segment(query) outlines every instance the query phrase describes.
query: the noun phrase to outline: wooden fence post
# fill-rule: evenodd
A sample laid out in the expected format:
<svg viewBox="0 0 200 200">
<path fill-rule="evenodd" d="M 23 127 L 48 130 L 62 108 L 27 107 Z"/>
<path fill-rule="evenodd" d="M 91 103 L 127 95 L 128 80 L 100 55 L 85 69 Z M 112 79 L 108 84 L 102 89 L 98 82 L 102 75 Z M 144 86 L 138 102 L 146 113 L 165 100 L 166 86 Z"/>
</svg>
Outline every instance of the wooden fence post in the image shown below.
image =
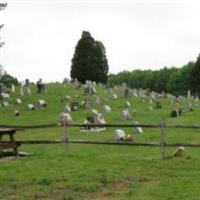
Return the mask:
<svg viewBox="0 0 200 200">
<path fill-rule="evenodd" d="M 160 141 L 161 147 L 161 157 L 163 160 L 166 156 L 166 139 L 165 124 L 163 119 L 161 122 L 161 136 L 160 140 L 162 141 Z"/>
<path fill-rule="evenodd" d="M 64 120 L 64 125 L 63 123 L 64 127 L 63 125 L 64 129 L 64 141 L 63 139 L 64 143 L 64 149 L 66 153 L 67 149 L 68 138 L 67 129 L 67 122 L 68 121 Z"/>
</svg>

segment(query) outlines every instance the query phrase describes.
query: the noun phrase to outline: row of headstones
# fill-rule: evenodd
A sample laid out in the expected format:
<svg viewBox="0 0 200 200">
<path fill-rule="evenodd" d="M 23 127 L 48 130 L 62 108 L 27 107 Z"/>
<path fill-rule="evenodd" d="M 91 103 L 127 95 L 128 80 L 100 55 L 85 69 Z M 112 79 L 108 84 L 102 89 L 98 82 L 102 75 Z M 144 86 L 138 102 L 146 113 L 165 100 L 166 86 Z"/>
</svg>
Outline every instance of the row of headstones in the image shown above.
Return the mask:
<svg viewBox="0 0 200 200">
<path fill-rule="evenodd" d="M 47 107 L 47 104 L 45 100 L 39 99 L 35 105 L 33 104 L 27 104 L 27 108 L 30 110 L 34 110 L 36 106 L 38 108 Z M 4 106 L 7 107 L 11 105 L 10 102 L 5 101 L 1 104 L 0 105 L 0 106 Z M 22 104 L 22 100 L 18 98 L 16 100 L 16 104 Z"/>
<path fill-rule="evenodd" d="M 31 95 L 32 91 L 31 93 L 30 83 L 28 79 L 26 79 L 26 80 L 20 83 L 19 88 L 19 92 L 20 96 L 29 95 Z M 41 77 L 36 83 L 36 85 L 37 93 L 41 93 L 46 92 L 45 85 L 42 80 Z M 9 93 L 9 89 L 2 83 L 0 83 L 0 93 L 7 93 L 7 94 Z M 13 83 L 11 86 L 11 92 L 15 93 L 16 91 L 16 87 Z"/>
</svg>

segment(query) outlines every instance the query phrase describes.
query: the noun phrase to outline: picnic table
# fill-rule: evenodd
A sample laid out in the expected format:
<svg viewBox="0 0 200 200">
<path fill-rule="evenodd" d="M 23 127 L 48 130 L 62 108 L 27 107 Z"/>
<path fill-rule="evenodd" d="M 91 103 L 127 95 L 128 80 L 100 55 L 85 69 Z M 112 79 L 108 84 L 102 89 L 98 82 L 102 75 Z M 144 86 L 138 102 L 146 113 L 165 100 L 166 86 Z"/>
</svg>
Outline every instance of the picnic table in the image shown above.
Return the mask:
<svg viewBox="0 0 200 200">
<path fill-rule="evenodd" d="M 10 128 L 0 128 L 0 149 L 3 149 L 12 148 L 15 155 L 17 156 L 18 154 L 18 148 L 16 148 L 20 145 L 18 144 L 17 144 L 15 140 L 14 135 L 16 133 L 16 129 Z M 9 136 L 10 142 L 9 140 L 3 141 L 2 139 L 4 135 L 5 135 Z"/>
</svg>

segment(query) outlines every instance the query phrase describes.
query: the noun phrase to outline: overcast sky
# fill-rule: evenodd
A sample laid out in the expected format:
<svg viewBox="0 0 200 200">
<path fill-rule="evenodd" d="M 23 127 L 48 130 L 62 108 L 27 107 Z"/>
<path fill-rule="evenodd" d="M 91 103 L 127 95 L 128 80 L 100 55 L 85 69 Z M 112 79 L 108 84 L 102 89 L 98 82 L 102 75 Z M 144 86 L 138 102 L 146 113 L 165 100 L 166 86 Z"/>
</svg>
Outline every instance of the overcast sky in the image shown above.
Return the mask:
<svg viewBox="0 0 200 200">
<path fill-rule="evenodd" d="M 0 49 L 0 62 L 4 67 L 6 71 L 21 80 L 28 78 L 33 82 L 41 78 L 45 81 L 62 81 L 64 77 L 70 77 L 71 60 L 73 56 L 76 45 L 81 36 L 83 30 L 89 31 L 94 38 L 104 43 L 109 64 L 109 73 L 116 73 L 123 70 L 146 69 L 159 69 L 165 66 L 172 67 L 172 66 L 181 67 L 189 61 L 195 61 L 200 51 L 200 3 L 197 1 L 170 0 L 166 1 L 161 0 L 153 1 L 92 1 L 42 0 L 37 0 L 11 1 L 7 0 L 8 5 L 5 10 L 0 12 L 0 25 L 2 22 L 5 26 L 0 33 L 6 44 Z"/>
</svg>

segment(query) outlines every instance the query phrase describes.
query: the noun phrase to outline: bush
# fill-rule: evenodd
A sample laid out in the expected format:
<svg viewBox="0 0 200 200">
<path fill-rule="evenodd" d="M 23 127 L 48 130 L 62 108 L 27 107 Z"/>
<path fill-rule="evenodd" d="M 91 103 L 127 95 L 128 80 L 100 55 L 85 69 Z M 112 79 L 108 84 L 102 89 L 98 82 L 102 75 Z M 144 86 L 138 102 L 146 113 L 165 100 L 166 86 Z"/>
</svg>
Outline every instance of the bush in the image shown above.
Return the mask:
<svg viewBox="0 0 200 200">
<path fill-rule="evenodd" d="M 181 108 L 180 110 L 179 108 L 178 112 L 175 110 L 172 111 L 170 115 L 172 116 L 170 117 L 176 117 L 181 116 L 182 112 Z"/>
</svg>

